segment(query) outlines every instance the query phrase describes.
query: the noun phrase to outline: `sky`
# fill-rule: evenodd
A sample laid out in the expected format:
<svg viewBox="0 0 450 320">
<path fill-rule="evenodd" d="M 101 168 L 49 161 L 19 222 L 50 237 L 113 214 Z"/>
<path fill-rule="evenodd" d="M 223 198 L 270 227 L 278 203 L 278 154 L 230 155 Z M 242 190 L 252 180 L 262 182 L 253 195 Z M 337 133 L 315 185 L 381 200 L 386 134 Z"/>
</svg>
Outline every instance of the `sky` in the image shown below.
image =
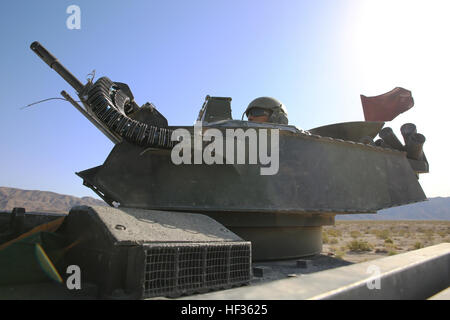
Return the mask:
<svg viewBox="0 0 450 320">
<path fill-rule="evenodd" d="M 359 94 L 375 96 L 399 86 L 411 90 L 415 101 L 415 107 L 385 125 L 392 127 L 399 138 L 401 124 L 412 122 L 427 139 L 424 148 L 430 167 L 430 173 L 421 175 L 420 182 L 428 197 L 450 196 L 449 143 L 445 133 L 449 123 L 448 76 L 450 72 L 450 45 L 448 41 L 450 5 L 449 0 L 319 0 L 239 1 L 235 0 L 143 1 L 33 1 L 17 0 L 2 3 L 0 14 L 0 33 L 2 41 L 0 89 L 0 151 L 0 186 L 50 191 L 78 196 L 97 196 L 73 173 L 102 164 L 113 147 L 112 143 L 68 102 L 55 100 L 25 108 L 21 107 L 45 98 L 58 97 L 63 89 L 74 95 L 74 90 L 28 48 L 36 39 L 51 52 L 77 77 L 84 83 L 91 70 L 96 70 L 96 78 L 104 76 L 129 85 L 138 103 L 152 102 L 168 120 L 170 125 L 193 125 L 206 95 L 232 97 L 233 119 L 239 119 L 250 101 L 259 96 L 271 96 L 283 101 L 288 111 L 290 124 L 305 130 L 333 123 L 364 120 Z M 69 29 L 65 23 L 71 14 L 65 11 L 71 5 L 79 6 L 81 14 L 80 29 Z"/>
</svg>

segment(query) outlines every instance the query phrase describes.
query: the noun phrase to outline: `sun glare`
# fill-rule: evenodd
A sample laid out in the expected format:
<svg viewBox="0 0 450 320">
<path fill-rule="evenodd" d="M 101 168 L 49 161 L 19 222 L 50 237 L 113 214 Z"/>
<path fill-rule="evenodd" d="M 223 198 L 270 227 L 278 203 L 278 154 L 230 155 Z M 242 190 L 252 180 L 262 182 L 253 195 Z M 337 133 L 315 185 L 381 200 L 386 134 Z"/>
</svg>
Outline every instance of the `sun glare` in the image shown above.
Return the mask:
<svg viewBox="0 0 450 320">
<path fill-rule="evenodd" d="M 357 10 L 353 11 L 348 27 L 350 38 L 349 62 L 360 92 L 368 96 L 382 94 L 398 86 L 411 90 L 415 101 L 415 107 L 388 124 L 399 135 L 399 129 L 402 124 L 408 122 L 416 123 L 418 130 L 428 138 L 424 147 L 430 164 L 430 174 L 421 176 L 421 182 L 428 196 L 443 195 L 450 196 L 450 189 L 448 183 L 450 176 L 447 165 L 449 152 L 447 140 L 443 133 L 449 124 L 450 104 L 447 95 L 449 83 L 448 79 L 450 72 L 450 43 L 447 38 L 450 27 L 450 1 L 381 0 L 373 1 L 357 1 L 358 5 Z"/>
</svg>

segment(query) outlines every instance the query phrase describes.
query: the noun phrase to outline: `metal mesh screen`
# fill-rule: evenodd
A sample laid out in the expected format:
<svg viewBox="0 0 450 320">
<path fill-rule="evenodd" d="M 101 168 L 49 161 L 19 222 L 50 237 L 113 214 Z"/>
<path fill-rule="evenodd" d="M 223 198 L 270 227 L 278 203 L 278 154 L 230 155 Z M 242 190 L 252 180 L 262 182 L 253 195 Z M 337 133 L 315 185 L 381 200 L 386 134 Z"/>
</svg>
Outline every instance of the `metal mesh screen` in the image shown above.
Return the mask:
<svg viewBox="0 0 450 320">
<path fill-rule="evenodd" d="M 144 298 L 159 296 L 175 297 L 185 294 L 199 293 L 214 289 L 227 288 L 248 283 L 251 275 L 251 247 L 249 242 L 227 243 L 217 244 L 187 244 L 181 243 L 168 245 L 146 244 L 144 247 L 146 260 L 145 261 Z"/>
</svg>

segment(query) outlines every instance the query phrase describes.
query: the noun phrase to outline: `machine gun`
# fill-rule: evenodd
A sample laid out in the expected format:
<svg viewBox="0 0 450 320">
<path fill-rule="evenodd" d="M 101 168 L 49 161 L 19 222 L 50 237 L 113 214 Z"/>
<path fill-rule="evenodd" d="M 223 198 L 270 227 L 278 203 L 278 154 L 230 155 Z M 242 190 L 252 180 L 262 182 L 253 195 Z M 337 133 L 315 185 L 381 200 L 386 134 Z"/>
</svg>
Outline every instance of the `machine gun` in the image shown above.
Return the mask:
<svg viewBox="0 0 450 320">
<path fill-rule="evenodd" d="M 163 115 L 159 113 L 151 103 L 146 103 L 140 108 L 134 100 L 133 94 L 127 84 L 113 81 L 106 77 L 101 77 L 94 84 L 91 79 L 84 85 L 68 70 L 44 47 L 36 41 L 31 44 L 30 48 L 49 66 L 54 70 L 69 84 L 74 88 L 84 107 L 80 106 L 66 91 L 62 90 L 61 95 L 67 100 L 114 143 L 117 144 L 124 140 L 139 145 L 160 148 L 172 148 L 175 142 L 171 141 L 172 130 L 167 128 L 167 121 Z"/>
</svg>

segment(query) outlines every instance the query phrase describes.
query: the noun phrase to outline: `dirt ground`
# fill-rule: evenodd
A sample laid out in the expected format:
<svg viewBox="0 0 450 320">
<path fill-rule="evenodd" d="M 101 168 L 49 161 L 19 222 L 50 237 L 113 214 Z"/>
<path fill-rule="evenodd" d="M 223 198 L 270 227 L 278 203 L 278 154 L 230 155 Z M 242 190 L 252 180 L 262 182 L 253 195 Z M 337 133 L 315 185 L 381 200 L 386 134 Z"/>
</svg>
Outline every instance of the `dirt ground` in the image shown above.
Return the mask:
<svg viewBox="0 0 450 320">
<path fill-rule="evenodd" d="M 422 248 L 445 242 L 450 242 L 450 221 L 336 221 L 335 226 L 329 226 L 323 227 L 323 247 L 322 254 L 341 259 L 346 261 L 355 263 L 367 261 Z"/>
</svg>

